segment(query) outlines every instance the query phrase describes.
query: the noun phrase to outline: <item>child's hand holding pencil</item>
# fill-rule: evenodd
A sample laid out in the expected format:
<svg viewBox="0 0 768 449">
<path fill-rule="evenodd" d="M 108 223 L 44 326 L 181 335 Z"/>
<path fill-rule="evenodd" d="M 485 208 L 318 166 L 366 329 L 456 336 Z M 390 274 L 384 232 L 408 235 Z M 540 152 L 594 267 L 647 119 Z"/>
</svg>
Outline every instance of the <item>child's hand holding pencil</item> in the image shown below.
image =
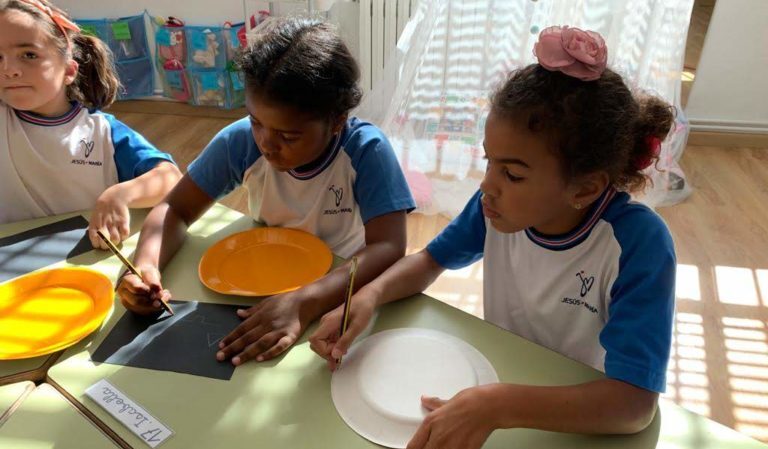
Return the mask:
<svg viewBox="0 0 768 449">
<path fill-rule="evenodd" d="M 97 235 L 128 269 L 131 274 L 124 275 L 118 282 L 118 294 L 124 306 L 135 313 L 144 314 L 151 314 L 159 312 L 162 308 L 173 316 L 174 312 L 168 303 L 171 297 L 169 290 L 163 290 L 160 281 L 160 272 L 155 268 L 151 267 L 145 268 L 140 272 L 101 231 L 97 231 Z"/>
<path fill-rule="evenodd" d="M 377 305 L 376 297 L 371 295 L 363 288 L 353 295 L 348 295 L 344 303 L 322 317 L 318 328 L 310 338 L 310 346 L 312 350 L 322 357 L 326 359 L 331 370 L 337 369 L 341 360 L 357 337 L 364 331 L 371 320 Z M 356 267 L 351 266 L 350 274 Z"/>
<path fill-rule="evenodd" d="M 141 278 L 135 274 L 128 272 L 118 281 L 117 293 L 123 306 L 135 313 L 143 315 L 151 315 L 156 314 L 164 310 L 163 304 L 167 304 L 170 309 L 168 302 L 171 300 L 171 293 L 162 287 L 160 273 L 156 268 L 148 266 L 137 267 L 141 274 Z"/>
</svg>

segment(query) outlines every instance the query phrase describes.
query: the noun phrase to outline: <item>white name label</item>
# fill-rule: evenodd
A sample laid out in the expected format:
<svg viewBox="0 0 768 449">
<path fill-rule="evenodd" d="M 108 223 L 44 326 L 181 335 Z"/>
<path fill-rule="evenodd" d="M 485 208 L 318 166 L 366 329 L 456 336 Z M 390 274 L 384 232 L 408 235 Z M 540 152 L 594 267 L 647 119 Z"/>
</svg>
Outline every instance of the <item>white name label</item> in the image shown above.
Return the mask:
<svg viewBox="0 0 768 449">
<path fill-rule="evenodd" d="M 150 447 L 154 448 L 173 435 L 173 431 L 165 426 L 140 406 L 131 400 L 123 393 L 107 381 L 103 379 L 86 389 L 85 394 L 121 423 Z"/>
</svg>

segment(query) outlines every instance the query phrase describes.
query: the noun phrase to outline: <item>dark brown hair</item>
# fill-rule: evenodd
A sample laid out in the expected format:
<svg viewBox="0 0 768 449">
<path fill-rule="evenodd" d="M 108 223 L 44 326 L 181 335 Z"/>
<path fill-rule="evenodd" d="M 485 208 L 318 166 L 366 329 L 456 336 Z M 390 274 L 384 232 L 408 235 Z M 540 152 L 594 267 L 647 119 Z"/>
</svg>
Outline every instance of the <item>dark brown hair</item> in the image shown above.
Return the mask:
<svg viewBox="0 0 768 449">
<path fill-rule="evenodd" d="M 642 190 L 649 180 L 638 164 L 653 158 L 647 139 L 654 137 L 663 140 L 669 132 L 674 120 L 674 108 L 657 97 L 643 94 L 634 96 L 620 76 L 607 68 L 599 79 L 592 81 L 582 81 L 559 72 L 548 71 L 536 63 L 510 73 L 506 83 L 491 96 L 492 109 L 547 139 L 560 158 L 565 180 L 601 170 L 607 173 L 613 186 L 620 190 L 631 191 Z"/>
<path fill-rule="evenodd" d="M 360 73 L 358 66 L 345 44 L 332 25 L 314 19 L 292 17 L 271 20 L 259 29 L 253 41 L 240 57 L 239 64 L 245 75 L 247 88 L 280 104 L 285 104 L 319 117 L 333 119 L 347 113 L 359 104 L 363 93 L 358 84 Z"/>
<path fill-rule="evenodd" d="M 27 3 L 16 0 L 0 0 L 0 12 L 12 9 L 27 13 L 38 21 L 46 23 L 46 29 L 53 42 L 64 56 L 68 56 L 69 48 L 67 38 L 72 42 L 71 49 L 71 57 L 79 64 L 78 73 L 73 83 L 67 87 L 67 95 L 69 99 L 79 101 L 89 108 L 102 109 L 113 103 L 117 95 L 120 84 L 114 67 L 111 51 L 99 38 L 69 30 L 65 31 L 68 36 L 64 36 L 61 30 L 45 12 Z M 54 13 L 70 20 L 68 14 L 46 0 L 38 0 L 41 4 L 51 9 Z"/>
</svg>

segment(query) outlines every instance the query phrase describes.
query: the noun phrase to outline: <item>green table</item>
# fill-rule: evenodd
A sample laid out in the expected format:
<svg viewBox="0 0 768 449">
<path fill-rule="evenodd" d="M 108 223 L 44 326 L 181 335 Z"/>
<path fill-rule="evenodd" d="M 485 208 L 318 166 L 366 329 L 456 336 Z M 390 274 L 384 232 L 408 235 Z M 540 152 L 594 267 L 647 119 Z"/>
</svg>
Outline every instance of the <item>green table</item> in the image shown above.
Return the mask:
<svg viewBox="0 0 768 449">
<path fill-rule="evenodd" d="M 107 426 L 131 447 L 145 447 L 142 441 L 85 396 L 85 389 L 103 378 L 107 380 L 176 433 L 162 444 L 163 449 L 225 447 L 229 449 L 263 447 L 308 448 L 379 448 L 350 430 L 336 413 L 330 394 L 330 375 L 323 360 L 310 351 L 306 338 L 312 329 L 283 357 L 266 363 L 248 363 L 236 369 L 230 382 L 182 374 L 91 362 L 90 357 L 125 310 L 117 302 L 115 311 L 100 331 L 65 351 L 48 373 L 48 381 L 84 407 L 92 419 Z M 422 327 L 444 331 L 463 339 L 481 351 L 495 367 L 502 381 L 543 385 L 560 385 L 602 378 L 601 373 L 424 295 L 386 305 L 380 312 L 370 332 L 402 327 Z M 495 432 L 488 441 L 486 448 L 664 448 L 671 449 L 715 447 L 766 447 L 749 438 L 662 400 L 659 414 L 648 429 L 633 436 L 585 436 L 520 429 Z M 248 298 L 234 298 L 210 292 L 197 280 L 197 263 L 207 248 L 226 236 L 255 226 L 251 220 L 221 206 L 215 206 L 190 229 L 190 237 L 164 272 L 164 285 L 172 290 L 175 298 L 207 302 L 248 304 Z"/>
<path fill-rule="evenodd" d="M 24 397 L 35 388 L 35 384 L 29 381 L 21 382 L 0 386 L 0 427 L 7 418 L 15 407 L 20 401 Z"/>
<path fill-rule="evenodd" d="M 27 359 L 8 361 L 0 361 L 0 385 L 9 384 L 26 380 L 36 381 L 44 378 L 48 368 L 53 365 L 60 352 L 44 356 Z"/>
<path fill-rule="evenodd" d="M 12 360 L 0 360 L 0 385 L 26 380 L 35 381 L 42 381 L 45 377 L 46 372 L 62 352 L 58 351 L 48 355 L 26 359 Z M 53 264 L 46 268 L 71 265 L 86 266 L 96 269 L 109 276 L 113 281 L 122 272 L 120 262 L 107 251 L 96 250 L 80 255 L 69 260 Z M 57 221 L 78 215 L 82 215 L 87 219 L 91 214 L 79 212 L 7 224 L 0 225 L 0 237 L 4 237 Z M 144 209 L 132 211 L 131 230 L 133 237 L 121 246 L 126 253 L 132 252 L 137 241 L 138 233 L 147 213 Z"/>
<path fill-rule="evenodd" d="M 33 381 L 43 379 L 48 368 L 52 365 L 59 353 L 59 352 L 39 357 L 9 361 L 0 361 L 0 385 L 29 380 Z M 35 227 L 44 225 L 54 221 L 78 215 L 77 213 L 73 213 L 52 218 L 44 218 L 8 224 L 0 225 L 0 238 L 9 236 Z"/>
<path fill-rule="evenodd" d="M 30 382 L 27 396 L 18 403 L 0 426 L 0 448 L 25 449 L 53 448 L 70 449 L 115 449 L 119 447 L 101 430 L 86 418 L 58 392 L 51 385 L 43 384 L 36 388 Z M 2 388 L 15 387 L 16 384 Z M 4 393 L 0 389 L 0 397 Z"/>
</svg>

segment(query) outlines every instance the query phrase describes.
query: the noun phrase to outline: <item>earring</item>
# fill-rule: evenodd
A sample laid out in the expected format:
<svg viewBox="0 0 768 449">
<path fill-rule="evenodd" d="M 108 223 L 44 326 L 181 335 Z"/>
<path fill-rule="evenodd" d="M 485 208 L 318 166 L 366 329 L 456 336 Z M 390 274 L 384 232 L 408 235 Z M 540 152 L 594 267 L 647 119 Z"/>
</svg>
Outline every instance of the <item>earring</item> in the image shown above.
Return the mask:
<svg viewBox="0 0 768 449">
<path fill-rule="evenodd" d="M 576 209 L 579 210 L 582 208 L 582 204 L 580 203 L 576 203 L 572 206 Z"/>
</svg>

